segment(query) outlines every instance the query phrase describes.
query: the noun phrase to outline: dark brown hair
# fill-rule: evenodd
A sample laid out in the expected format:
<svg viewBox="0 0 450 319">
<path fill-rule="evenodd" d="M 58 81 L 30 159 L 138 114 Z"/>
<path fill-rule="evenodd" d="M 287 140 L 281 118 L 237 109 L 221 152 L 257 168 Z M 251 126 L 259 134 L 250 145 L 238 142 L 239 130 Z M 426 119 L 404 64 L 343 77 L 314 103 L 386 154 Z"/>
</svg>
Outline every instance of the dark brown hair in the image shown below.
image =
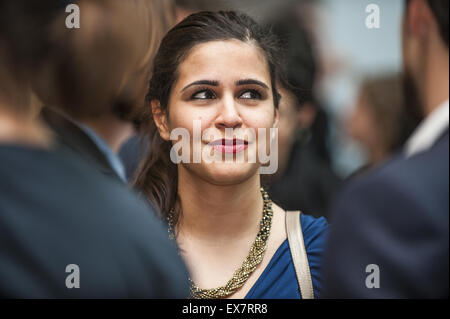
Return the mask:
<svg viewBox="0 0 450 319">
<path fill-rule="evenodd" d="M 30 14 L 37 2 L 34 0 L 27 1 L 23 0 L 11 1 L 0 0 L 0 7 L 0 104 L 4 107 L 10 107 L 8 111 L 23 115 L 29 113 L 30 95 L 28 72 L 29 62 L 32 56 L 31 52 L 37 44 L 35 41 L 35 34 L 43 29 L 34 27 L 43 22 Z M 42 7 L 45 7 L 45 19 L 53 19 L 56 13 L 47 7 L 52 4 L 51 0 L 44 2 L 40 1 Z"/>
<path fill-rule="evenodd" d="M 229 11 L 231 12 L 202 12 L 191 15 L 170 30 L 163 40 L 155 58 L 153 72 L 147 97 L 148 125 L 145 129 L 145 134 L 149 136 L 149 147 L 148 154 L 141 164 L 135 184 L 142 193 L 155 207 L 164 218 L 171 209 L 175 208 L 175 219 L 179 216 L 180 210 L 177 191 L 178 184 L 177 167 L 170 159 L 171 142 L 163 140 L 160 136 L 151 114 L 151 101 L 159 101 L 162 110 L 167 116 L 169 111 L 168 104 L 172 87 L 178 77 L 178 67 L 196 45 L 212 41 L 235 39 L 255 45 L 264 55 L 267 61 L 271 79 L 274 106 L 278 107 L 280 97 L 276 89 L 276 80 L 279 75 L 279 41 L 268 28 L 262 27 L 247 15 Z"/>
<path fill-rule="evenodd" d="M 79 0 L 75 3 L 80 7 L 81 27 L 72 29 L 66 27 L 65 22 L 69 14 L 65 12 L 65 7 L 70 1 L 52 0 L 18 0 L 22 17 L 25 22 L 19 35 L 30 34 L 27 38 L 28 42 L 22 40 L 20 53 L 25 57 L 33 88 L 43 103 L 61 110 L 77 119 L 90 119 L 108 114 L 112 114 L 125 121 L 137 121 L 144 106 L 144 102 L 150 76 L 151 61 L 163 36 L 172 25 L 175 19 L 171 0 L 129 0 L 125 1 L 109 0 L 96 1 Z"/>
</svg>

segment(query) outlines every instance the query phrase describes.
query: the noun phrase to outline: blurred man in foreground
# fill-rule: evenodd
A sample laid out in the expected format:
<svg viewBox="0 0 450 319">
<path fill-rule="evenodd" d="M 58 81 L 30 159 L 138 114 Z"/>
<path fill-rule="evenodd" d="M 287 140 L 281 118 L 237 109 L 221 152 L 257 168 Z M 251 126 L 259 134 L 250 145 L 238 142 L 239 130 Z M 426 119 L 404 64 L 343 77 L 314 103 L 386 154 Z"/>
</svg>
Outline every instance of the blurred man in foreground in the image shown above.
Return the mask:
<svg viewBox="0 0 450 319">
<path fill-rule="evenodd" d="M 405 151 L 372 172 L 348 185 L 334 205 L 332 213 L 332 224 L 325 269 L 325 297 L 332 298 L 448 298 L 449 288 L 449 135 L 448 131 L 449 115 L 449 2 L 445 0 L 410 0 L 406 2 L 403 22 L 403 53 L 407 106 L 413 112 L 425 118 L 407 142 Z"/>
<path fill-rule="evenodd" d="M 20 298 L 182 298 L 188 295 L 187 273 L 173 245 L 167 238 L 167 233 L 148 207 L 124 187 L 123 183 L 105 176 L 66 149 L 55 148 L 53 136 L 44 124 L 33 118 L 30 103 L 32 90 L 36 84 L 33 80 L 34 68 L 40 68 L 38 57 L 44 56 L 50 41 L 52 27 L 64 28 L 65 9 L 59 0 L 0 0 L 0 100 L 0 297 Z M 98 24 L 112 18 L 131 20 L 137 13 L 141 0 L 124 2 L 118 7 L 110 5 L 107 0 L 96 2 L 95 9 Z M 128 50 L 130 55 L 134 54 L 128 42 L 122 42 L 121 36 L 132 38 L 136 28 L 146 27 L 135 19 L 135 23 L 129 23 L 128 34 L 111 32 L 104 41 L 122 51 Z M 100 93 L 104 89 L 106 80 L 98 82 L 96 86 Z M 128 67 L 118 61 L 117 68 Z M 107 51 L 103 59 L 110 58 Z"/>
</svg>

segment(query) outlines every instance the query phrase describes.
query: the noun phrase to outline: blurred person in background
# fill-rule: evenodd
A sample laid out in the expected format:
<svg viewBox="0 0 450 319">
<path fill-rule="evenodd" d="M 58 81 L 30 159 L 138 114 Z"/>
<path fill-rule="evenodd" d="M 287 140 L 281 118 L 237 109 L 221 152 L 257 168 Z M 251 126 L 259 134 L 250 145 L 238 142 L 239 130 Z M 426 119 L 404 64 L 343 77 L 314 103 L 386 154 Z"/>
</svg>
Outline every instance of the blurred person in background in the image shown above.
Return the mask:
<svg viewBox="0 0 450 319">
<path fill-rule="evenodd" d="M 204 11 L 217 11 L 230 9 L 226 1 L 222 0 L 174 0 L 176 7 L 176 23 L 180 22 L 188 16 L 194 13 Z"/>
<path fill-rule="evenodd" d="M 349 135 L 365 147 L 368 155 L 368 162 L 358 173 L 363 172 L 379 164 L 401 149 L 408 138 L 417 126 L 419 118 L 408 112 L 404 103 L 403 95 L 402 78 L 400 74 L 390 74 L 369 78 L 363 81 L 361 86 L 358 101 L 345 123 L 345 127 L 348 131 Z"/>
<path fill-rule="evenodd" d="M 65 6 L 59 0 L 0 0 L 0 112 L 0 297 L 7 298 L 184 298 L 188 293 L 187 272 L 174 247 L 167 238 L 167 232 L 145 204 L 123 186 L 121 182 L 107 177 L 70 152 L 57 146 L 52 133 L 35 115 L 32 93 L 35 70 L 43 60 L 39 59 L 49 52 L 52 30 L 64 29 Z M 103 44 L 129 53 L 131 58 L 138 46 L 123 39 L 127 38 L 142 41 L 132 36 L 148 25 L 136 17 L 143 5 L 142 1 L 127 1 L 116 7 L 115 1 L 102 1 L 78 1 L 83 13 L 83 27 L 93 27 L 93 17 L 97 27 L 111 21 L 129 21 L 121 33 L 111 30 Z M 106 80 L 96 83 L 96 89 L 102 93 Z M 106 60 L 110 52 L 103 52 Z M 59 83 L 59 88 L 70 82 Z M 117 67 L 130 67 L 125 64 Z"/>
<path fill-rule="evenodd" d="M 327 142 L 328 130 L 326 113 L 321 109 L 315 96 L 315 86 L 317 66 L 316 55 L 308 33 L 302 26 L 299 18 L 294 9 L 289 12 L 278 16 L 276 20 L 270 23 L 274 31 L 282 40 L 285 53 L 283 63 L 285 78 L 280 84 L 280 91 L 281 97 L 279 111 L 279 160 L 278 171 L 269 181 L 269 193 L 275 202 L 289 210 L 301 207 L 304 211 L 317 217 L 326 215 L 329 203 L 333 195 L 339 186 L 340 180 L 331 169 Z"/>
<path fill-rule="evenodd" d="M 39 68 L 35 68 L 35 85 L 38 96 L 46 106 L 42 112 L 43 119 L 54 132 L 60 144 L 74 152 L 107 175 L 127 182 L 126 172 L 122 162 L 117 154 L 123 144 L 134 132 L 135 126 L 139 126 L 139 122 L 142 115 L 152 59 L 162 37 L 174 20 L 174 8 L 171 0 L 145 0 L 140 5 L 140 9 L 134 19 L 142 23 L 133 36 L 129 38 L 129 23 L 120 16 L 109 20 L 101 15 L 98 8 L 94 3 L 82 2 L 84 9 L 82 20 L 83 26 L 79 29 L 58 28 L 54 30 L 48 52 L 36 59 L 39 63 Z M 122 42 L 107 42 L 110 36 L 120 37 Z M 109 1 L 106 6 L 121 6 L 120 1 L 113 2 Z M 101 23 L 97 23 L 97 19 L 104 19 Z"/>
<path fill-rule="evenodd" d="M 449 2 L 445 0 L 406 0 L 402 25 L 402 38 L 405 100 L 406 106 L 413 116 L 420 116 L 422 121 L 406 142 L 404 150 L 383 164 L 351 182 L 333 205 L 331 219 L 332 225 L 325 260 L 325 298 L 448 298 L 449 290 L 449 76 Z"/>
<path fill-rule="evenodd" d="M 189 15 L 197 12 L 206 11 L 237 11 L 242 12 L 250 16 L 258 22 L 261 23 L 268 19 L 278 15 L 287 7 L 288 7 L 293 3 L 300 2 L 297 0 L 175 0 L 177 11 L 176 9 L 177 22 L 179 22 Z"/>
</svg>

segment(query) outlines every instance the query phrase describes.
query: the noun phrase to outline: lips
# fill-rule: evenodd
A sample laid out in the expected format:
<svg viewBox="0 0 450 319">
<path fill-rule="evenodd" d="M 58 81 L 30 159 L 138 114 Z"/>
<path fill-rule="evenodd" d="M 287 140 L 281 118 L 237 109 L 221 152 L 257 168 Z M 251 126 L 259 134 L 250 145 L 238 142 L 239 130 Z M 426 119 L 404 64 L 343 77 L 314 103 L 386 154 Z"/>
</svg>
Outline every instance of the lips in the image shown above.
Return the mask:
<svg viewBox="0 0 450 319">
<path fill-rule="evenodd" d="M 248 148 L 248 142 L 244 140 L 240 139 L 218 139 L 214 141 L 209 143 L 210 146 L 214 148 L 214 149 L 223 153 L 237 153 L 243 151 Z"/>
</svg>

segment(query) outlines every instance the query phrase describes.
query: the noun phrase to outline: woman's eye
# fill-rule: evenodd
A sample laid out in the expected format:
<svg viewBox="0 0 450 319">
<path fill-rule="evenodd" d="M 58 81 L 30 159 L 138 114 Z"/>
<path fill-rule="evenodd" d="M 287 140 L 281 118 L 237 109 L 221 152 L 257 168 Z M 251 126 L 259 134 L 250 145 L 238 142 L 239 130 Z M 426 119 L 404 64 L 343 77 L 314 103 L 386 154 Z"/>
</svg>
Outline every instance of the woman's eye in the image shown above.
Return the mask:
<svg viewBox="0 0 450 319">
<path fill-rule="evenodd" d="M 254 90 L 250 90 L 243 92 L 240 96 L 240 98 L 245 99 L 261 99 L 262 97 L 260 93 L 258 91 Z"/>
<path fill-rule="evenodd" d="M 196 93 L 192 96 L 192 99 L 204 100 L 205 99 L 214 99 L 216 97 L 214 93 L 212 91 L 208 90 L 204 90 Z"/>
</svg>

